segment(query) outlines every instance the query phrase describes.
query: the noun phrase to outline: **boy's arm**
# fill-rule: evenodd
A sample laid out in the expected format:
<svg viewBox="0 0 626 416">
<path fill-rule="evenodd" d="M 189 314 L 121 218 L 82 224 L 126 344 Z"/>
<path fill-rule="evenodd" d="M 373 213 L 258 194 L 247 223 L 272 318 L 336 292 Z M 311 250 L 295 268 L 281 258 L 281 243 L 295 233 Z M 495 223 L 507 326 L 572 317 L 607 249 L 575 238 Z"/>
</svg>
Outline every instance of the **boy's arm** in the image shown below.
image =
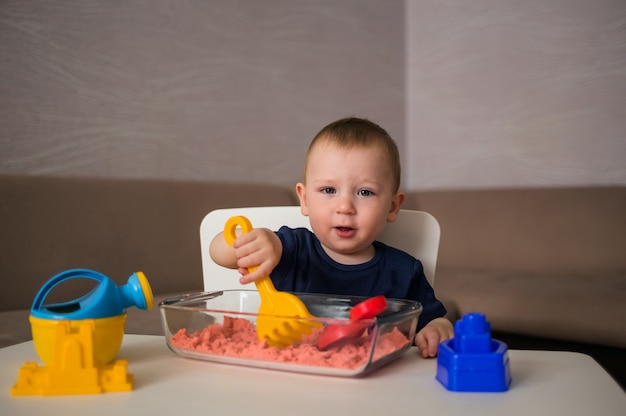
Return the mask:
<svg viewBox="0 0 626 416">
<path fill-rule="evenodd" d="M 209 252 L 210 256 L 215 263 L 221 266 L 232 269 L 237 269 L 237 260 L 235 256 L 235 249 L 229 245 L 227 243 L 224 237 L 224 233 L 220 232 L 212 239 L 209 248 Z"/>
<path fill-rule="evenodd" d="M 233 269 L 238 269 L 241 274 L 240 283 L 245 284 L 269 275 L 277 265 L 282 254 L 282 243 L 276 234 L 271 230 L 264 228 L 256 228 L 247 233 L 238 236 L 232 247 L 227 244 L 222 233 L 217 234 L 213 239 L 209 247 L 209 253 L 214 262 L 222 266 Z M 247 268 L 258 267 L 255 271 L 249 273 Z"/>
</svg>

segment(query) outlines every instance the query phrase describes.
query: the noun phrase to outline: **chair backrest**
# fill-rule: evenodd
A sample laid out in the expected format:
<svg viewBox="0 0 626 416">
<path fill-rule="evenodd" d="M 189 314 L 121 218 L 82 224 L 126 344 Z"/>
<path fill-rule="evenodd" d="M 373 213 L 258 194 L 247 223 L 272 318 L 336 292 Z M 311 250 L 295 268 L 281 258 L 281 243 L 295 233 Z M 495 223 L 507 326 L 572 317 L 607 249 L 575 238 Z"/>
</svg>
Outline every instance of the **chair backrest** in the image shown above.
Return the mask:
<svg viewBox="0 0 626 416">
<path fill-rule="evenodd" d="M 307 217 L 302 215 L 299 206 L 275 206 L 273 207 L 253 207 L 218 209 L 210 212 L 203 218 L 200 228 L 200 234 L 204 287 L 204 291 L 212 291 L 242 288 L 238 281 L 239 275 L 237 271 L 222 267 L 213 262 L 209 254 L 209 245 L 214 236 L 223 230 L 224 224 L 231 216 L 240 215 L 246 216 L 251 222 L 254 227 L 263 227 L 276 230 L 284 225 L 294 228 L 299 227 L 311 228 Z M 440 227 L 438 221 L 430 214 L 424 211 L 406 210 L 401 210 L 396 221 L 386 224 L 385 228 L 379 239 L 386 244 L 407 252 L 422 261 L 427 279 L 433 286 L 440 238 Z"/>
</svg>

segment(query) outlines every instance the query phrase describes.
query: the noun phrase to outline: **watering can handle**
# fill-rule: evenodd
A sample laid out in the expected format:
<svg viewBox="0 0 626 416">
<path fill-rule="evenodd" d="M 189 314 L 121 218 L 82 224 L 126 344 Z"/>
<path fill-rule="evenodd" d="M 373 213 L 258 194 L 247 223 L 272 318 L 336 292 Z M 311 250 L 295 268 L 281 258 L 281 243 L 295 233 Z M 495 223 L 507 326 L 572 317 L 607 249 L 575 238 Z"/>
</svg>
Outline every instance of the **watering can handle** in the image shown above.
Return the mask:
<svg viewBox="0 0 626 416">
<path fill-rule="evenodd" d="M 101 273 L 87 269 L 71 269 L 60 273 L 54 276 L 44 284 L 44 285 L 39 291 L 33 303 L 32 308 L 34 310 L 40 309 L 45 299 L 52 289 L 62 282 L 68 280 L 76 278 L 87 278 L 101 282 L 109 279 L 108 277 Z"/>
</svg>

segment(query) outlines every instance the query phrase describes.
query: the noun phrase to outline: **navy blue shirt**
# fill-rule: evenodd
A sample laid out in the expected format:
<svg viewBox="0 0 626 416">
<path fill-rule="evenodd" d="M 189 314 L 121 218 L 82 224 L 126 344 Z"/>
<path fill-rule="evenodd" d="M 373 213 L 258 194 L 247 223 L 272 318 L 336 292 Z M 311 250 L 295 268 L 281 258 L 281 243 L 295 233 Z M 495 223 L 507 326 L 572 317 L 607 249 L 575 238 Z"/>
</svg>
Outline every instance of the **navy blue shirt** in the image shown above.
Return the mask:
<svg viewBox="0 0 626 416">
<path fill-rule="evenodd" d="M 333 260 L 326 254 L 315 234 L 305 228 L 293 229 L 283 226 L 276 233 L 283 245 L 283 253 L 279 263 L 271 274 L 272 281 L 278 290 L 285 291 L 360 296 L 370 297 L 380 295 L 390 298 L 416 300 L 422 305 L 423 310 L 418 320 L 417 332 L 430 321 L 446 314 L 446 310 L 442 303 L 436 299 L 433 289 L 426 279 L 421 262 L 407 253 L 376 241 L 374 242 L 375 256 L 368 262 L 356 265 L 343 265 Z"/>
</svg>

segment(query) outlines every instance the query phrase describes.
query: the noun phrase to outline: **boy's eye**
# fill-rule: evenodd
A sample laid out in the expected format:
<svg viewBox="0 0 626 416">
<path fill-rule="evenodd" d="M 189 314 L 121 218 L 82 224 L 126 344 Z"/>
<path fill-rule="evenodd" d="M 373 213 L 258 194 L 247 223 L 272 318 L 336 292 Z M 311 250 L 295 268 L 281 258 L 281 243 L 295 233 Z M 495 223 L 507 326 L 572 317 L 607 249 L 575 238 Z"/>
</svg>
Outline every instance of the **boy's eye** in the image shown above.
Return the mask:
<svg viewBox="0 0 626 416">
<path fill-rule="evenodd" d="M 357 194 L 360 196 L 369 196 L 373 195 L 373 192 L 371 190 L 363 189 L 361 190 L 359 190 Z"/>
<path fill-rule="evenodd" d="M 334 194 L 336 192 L 335 189 L 335 188 L 330 187 L 326 187 L 321 189 L 321 192 L 325 194 Z"/>
</svg>

